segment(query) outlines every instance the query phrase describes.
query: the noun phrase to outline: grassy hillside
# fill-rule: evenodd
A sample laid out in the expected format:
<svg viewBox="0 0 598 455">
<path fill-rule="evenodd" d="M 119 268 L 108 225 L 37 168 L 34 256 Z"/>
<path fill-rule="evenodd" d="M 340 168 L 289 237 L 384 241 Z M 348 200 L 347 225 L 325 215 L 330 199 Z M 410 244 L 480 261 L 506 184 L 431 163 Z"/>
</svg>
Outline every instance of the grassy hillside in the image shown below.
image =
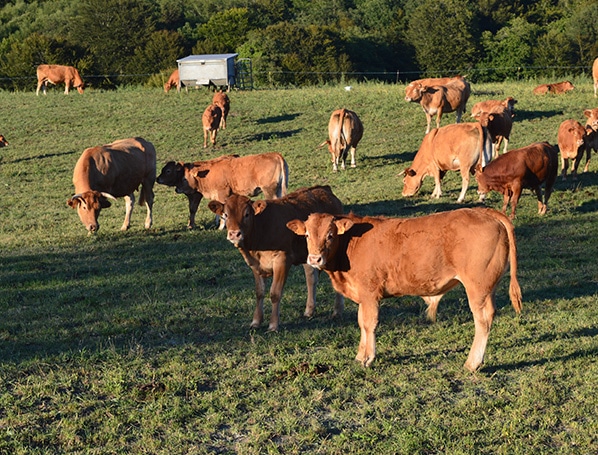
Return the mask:
<svg viewBox="0 0 598 455">
<path fill-rule="evenodd" d="M 412 160 L 425 132 L 425 117 L 419 106 L 403 101 L 404 85 L 363 84 L 346 91 L 341 87 L 270 91 L 232 92 L 228 128 L 219 134 L 217 148 L 202 149 L 201 114 L 212 96 L 205 90 L 164 94 L 161 90 L 136 89 L 63 95 L 59 89 L 38 97 L 33 93 L 0 92 L 0 129 L 11 145 L 0 150 L 0 453 L 187 453 L 468 453 L 592 453 L 598 447 L 595 384 L 598 375 L 597 270 L 598 162 L 577 180 L 558 181 L 546 216 L 538 217 L 535 197 L 526 189 L 519 205 L 515 222 L 519 251 L 519 278 L 524 294 L 523 314 L 517 318 L 508 301 L 506 278 L 497 290 L 498 310 L 482 370 L 473 375 L 462 368 L 473 337 L 473 322 L 462 287 L 450 292 L 440 304 L 437 324 L 425 321 L 423 301 L 415 296 L 383 300 L 377 334 L 377 360 L 368 370 L 353 362 L 359 340 L 356 305 L 348 300 L 342 321 L 330 320 L 334 296 L 328 278 L 322 273 L 316 317 L 304 320 L 305 285 L 301 268 L 293 269 L 283 296 L 280 331 L 248 330 L 254 305 L 253 278 L 249 268 L 215 225 L 204 200 L 200 206 L 197 230 L 187 231 L 187 198 L 162 185 L 155 185 L 154 228 L 143 230 L 144 208 L 136 207 L 129 232 L 120 232 L 125 206 L 121 199 L 102 212 L 100 233 L 90 237 L 66 201 L 73 194 L 72 169 L 83 149 L 124 137 L 141 136 L 155 143 L 159 168 L 169 160 L 192 161 L 232 153 L 282 152 L 290 167 L 290 188 L 329 183 L 349 212 L 411 217 L 456 208 L 461 179 L 457 173 L 447 173 L 441 200 L 429 199 L 434 184 L 429 178 L 415 198 L 403 199 L 400 173 Z M 555 143 L 559 123 L 571 117 L 584 123 L 583 109 L 597 106 L 589 79 L 578 79 L 575 91 L 563 96 L 532 96 L 536 82 L 474 85 L 469 108 L 479 100 L 512 96 L 518 100 L 510 148 L 544 140 Z M 357 168 L 333 174 L 327 149 L 315 149 L 326 137 L 329 112 L 343 106 L 358 112 L 366 130 L 357 151 Z M 474 179 L 463 206 L 477 205 Z M 486 204 L 500 209 L 503 197 L 492 192 Z M 454 114 L 447 114 L 442 125 L 454 122 Z"/>
</svg>

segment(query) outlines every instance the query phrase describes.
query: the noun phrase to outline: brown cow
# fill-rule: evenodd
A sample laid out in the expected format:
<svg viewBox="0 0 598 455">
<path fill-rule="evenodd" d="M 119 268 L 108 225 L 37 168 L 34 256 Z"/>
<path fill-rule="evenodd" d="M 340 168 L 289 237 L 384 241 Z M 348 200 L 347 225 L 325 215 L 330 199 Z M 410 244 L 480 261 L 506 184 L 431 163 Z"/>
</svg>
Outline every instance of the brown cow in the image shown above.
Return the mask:
<svg viewBox="0 0 598 455">
<path fill-rule="evenodd" d="M 210 104 L 205 110 L 202 116 L 202 122 L 204 134 L 204 142 L 203 147 L 207 149 L 207 144 L 208 134 L 213 147 L 216 143 L 216 139 L 218 130 L 220 126 L 222 117 L 222 111 L 220 107 L 214 104 Z"/>
<path fill-rule="evenodd" d="M 543 95 L 548 93 L 559 94 L 565 93 L 574 89 L 574 85 L 569 81 L 563 81 L 563 82 L 548 84 L 542 84 L 533 89 L 533 94 Z"/>
<path fill-rule="evenodd" d="M 586 154 L 586 166 L 584 172 L 589 168 L 589 164 L 591 152 L 591 148 L 594 143 L 595 132 L 589 125 L 584 128 L 577 120 L 569 119 L 561 123 L 558 130 L 558 145 L 561 156 L 561 172 L 562 180 L 566 180 L 566 177 L 569 164 L 569 160 L 572 160 L 572 176 L 575 181 L 577 178 L 577 170 L 585 150 Z"/>
<path fill-rule="evenodd" d="M 0 134 L 0 148 L 8 146 L 9 144 L 5 137 L 4 136 Z"/>
<path fill-rule="evenodd" d="M 490 113 L 486 112 L 481 112 L 477 118 L 481 125 L 487 129 L 490 134 L 493 145 L 493 150 L 492 155 L 494 159 L 498 156 L 498 151 L 501 141 L 504 141 L 504 148 L 503 153 L 507 153 L 509 139 L 512 128 L 512 113 L 505 107 L 501 106 L 500 108 L 495 108 L 495 112 Z"/>
<path fill-rule="evenodd" d="M 456 112 L 456 123 L 460 123 L 462 114 L 466 111 L 466 105 L 471 92 L 470 84 L 463 77 L 458 76 L 441 85 L 437 83 L 433 85 L 428 82 L 414 82 L 408 85 L 406 89 L 406 101 L 417 102 L 421 105 L 426 115 L 427 123 L 426 135 L 430 130 L 432 117 L 436 114 L 436 125 L 439 129 L 443 113 Z M 441 78 L 440 81 L 444 81 L 447 78 Z"/>
<path fill-rule="evenodd" d="M 258 328 L 263 320 L 263 305 L 265 290 L 264 277 L 272 276 L 270 294 L 272 309 L 268 331 L 278 331 L 280 320 L 280 302 L 289 270 L 292 265 L 303 264 L 308 291 L 305 316 L 311 318 L 315 309 L 315 295 L 318 273 L 311 267 L 307 265 L 307 248 L 305 239 L 296 236 L 286 228 L 286 223 L 295 219 L 306 220 L 310 213 L 319 212 L 343 213 L 341 201 L 332 193 L 330 186 L 315 186 L 310 188 L 302 188 L 280 199 L 251 201 L 248 197 L 234 194 L 228 197 L 223 204 L 217 201 L 210 201 L 209 208 L 216 214 L 226 218 L 228 229 L 227 238 L 239 251 L 253 272 L 255 280 L 256 304 L 251 327 Z M 343 296 L 336 294 L 334 316 L 341 316 L 344 305 Z"/>
<path fill-rule="evenodd" d="M 596 58 L 593 63 L 592 69 L 592 73 L 594 90 L 594 97 L 597 97 L 598 85 L 598 58 Z"/>
<path fill-rule="evenodd" d="M 181 87 L 181 83 L 179 75 L 179 70 L 177 69 L 173 71 L 169 77 L 168 81 L 164 84 L 164 92 L 167 93 L 169 92 L 171 88 L 175 88 L 176 87 L 177 92 L 180 92 Z"/>
<path fill-rule="evenodd" d="M 363 135 L 363 126 L 361 121 L 355 112 L 344 108 L 333 111 L 330 118 L 328 128 L 329 134 L 329 138 L 317 147 L 320 148 L 327 144 L 332 160 L 333 168 L 333 172 L 338 171 L 338 166 L 340 161 L 341 169 L 345 170 L 346 159 L 350 150 L 351 155 L 351 167 L 356 167 L 356 162 L 355 158 L 356 148 Z"/>
<path fill-rule="evenodd" d="M 458 198 L 457 202 L 462 202 L 465 197 L 471 173 L 473 174 L 477 166 L 484 166 L 492 159 L 492 145 L 490 135 L 486 129 L 477 123 L 471 123 L 455 124 L 432 130 L 429 134 L 425 136 L 411 166 L 404 171 L 403 187 L 402 196 L 407 197 L 414 196 L 421 187 L 423 179 L 427 176 L 432 176 L 435 181 L 435 188 L 431 197 L 439 198 L 441 194 L 441 181 L 447 170 L 459 170 L 462 177 L 462 189 Z"/>
<path fill-rule="evenodd" d="M 594 108 L 592 109 L 585 109 L 583 112 L 584 116 L 587 117 L 586 124 L 586 126 L 590 126 L 594 130 L 598 131 L 598 108 Z"/>
<path fill-rule="evenodd" d="M 492 113 L 503 112 L 505 107 L 513 117 L 514 113 L 514 107 L 517 102 L 518 101 L 511 97 L 508 97 L 504 100 L 488 100 L 479 102 L 475 104 L 472 109 L 471 116 L 473 118 L 477 118 L 483 112 Z"/>
<path fill-rule="evenodd" d="M 462 282 L 475 323 L 475 335 L 465 367 L 473 372 L 482 364 L 489 333 L 496 309 L 494 298 L 497 284 L 510 264 L 510 300 L 517 314 L 521 311 L 521 291 L 516 275 L 517 270 L 516 245 L 513 225 L 505 216 L 494 210 L 480 207 L 462 209 L 414 218 L 361 217 L 351 214 L 347 216 L 336 216 L 329 214 L 311 214 L 305 223 L 299 219 L 286 224 L 296 234 L 307 237 L 308 264 L 328 273 L 335 290 L 358 304 L 358 323 L 362 334 L 356 360 L 365 366 L 370 366 L 376 356 L 375 329 L 378 324 L 379 302 L 382 298 L 407 295 L 421 296 L 428 306 L 427 314 L 430 320 L 435 320 L 439 302 L 445 293 Z"/>
<path fill-rule="evenodd" d="M 37 86 L 36 95 L 39 95 L 40 87 L 42 90 L 44 95 L 46 95 L 47 82 L 54 84 L 65 83 L 65 94 L 68 94 L 71 87 L 76 88 L 81 95 L 84 91 L 84 83 L 77 70 L 74 66 L 52 65 L 42 64 L 37 67 L 37 78 L 38 82 Z"/>
<path fill-rule="evenodd" d="M 195 229 L 195 216 L 202 198 L 224 202 L 227 197 L 234 193 L 250 197 L 254 197 L 263 192 L 265 199 L 276 199 L 287 195 L 288 179 L 288 165 L 280 153 L 273 152 L 241 157 L 234 155 L 229 155 L 206 161 L 198 161 L 193 163 L 169 162 L 165 165 L 157 179 L 157 183 L 176 187 L 176 192 L 185 194 L 189 202 L 189 216 L 188 229 Z M 220 229 L 224 229 L 224 220 L 221 220 Z"/>
<path fill-rule="evenodd" d="M 557 174 L 558 160 L 558 153 L 555 147 L 546 142 L 541 143 L 535 143 L 500 156 L 491 162 L 483 170 L 477 169 L 475 177 L 478 183 L 478 191 L 481 201 L 485 200 L 485 195 L 492 190 L 502 193 L 504 197 L 502 212 L 506 214 L 507 204 L 511 201 L 511 220 L 516 217 L 516 207 L 522 191 L 525 188 L 533 189 L 538 197 L 538 214 L 546 214 L 547 206 Z M 541 186 L 543 182 L 545 184 L 544 195 L 544 202 L 542 202 L 542 195 Z"/>
<path fill-rule="evenodd" d="M 152 224 L 152 209 L 154 197 L 153 186 L 156 176 L 156 152 L 153 144 L 139 137 L 119 140 L 107 145 L 85 149 L 75 166 L 73 180 L 76 194 L 67 201 L 68 205 L 76 209 L 81 220 L 90 233 L 96 232 L 99 228 L 98 218 L 102 208 L 110 207 L 109 198 L 114 200 L 118 197 L 124 197 L 126 202 L 126 214 L 121 230 L 127 230 L 130 225 L 130 219 L 135 200 L 134 193 L 141 186 L 139 203 L 147 206 L 147 215 L 145 221 L 145 228 L 149 229 Z"/>
<path fill-rule="evenodd" d="M 216 105 L 221 109 L 222 113 L 220 125 L 220 129 L 226 129 L 226 123 L 227 119 L 230 109 L 230 100 L 227 94 L 221 90 L 215 92 L 213 98 L 212 103 Z"/>
</svg>

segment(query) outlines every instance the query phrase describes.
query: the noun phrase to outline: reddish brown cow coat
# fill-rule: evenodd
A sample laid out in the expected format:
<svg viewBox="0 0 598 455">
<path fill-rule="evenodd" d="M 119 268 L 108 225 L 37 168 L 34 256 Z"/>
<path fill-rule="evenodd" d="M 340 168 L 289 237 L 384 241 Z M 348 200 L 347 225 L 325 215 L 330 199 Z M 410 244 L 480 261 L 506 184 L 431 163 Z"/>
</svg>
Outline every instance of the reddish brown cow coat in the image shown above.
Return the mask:
<svg viewBox="0 0 598 455">
<path fill-rule="evenodd" d="M 144 228 L 149 229 L 152 224 L 152 209 L 154 197 L 153 187 L 156 176 L 156 152 L 152 143 L 141 138 L 137 137 L 114 141 L 110 144 L 86 149 L 77 162 L 73 174 L 73 183 L 75 187 L 75 195 L 67 201 L 68 205 L 77 210 L 82 222 L 90 233 L 97 231 L 99 227 L 98 219 L 101 209 L 111 206 L 107 198 L 114 199 L 124 196 L 126 203 L 126 214 L 121 230 L 129 229 L 131 215 L 135 200 L 134 193 L 141 185 L 139 204 L 146 204 L 147 212 Z"/>
<path fill-rule="evenodd" d="M 598 96 L 597 92 L 598 90 L 598 58 L 596 58 L 593 63 L 592 69 L 592 73 L 594 90 L 594 97 Z"/>
<path fill-rule="evenodd" d="M 213 146 L 216 144 L 216 140 L 218 129 L 219 129 L 222 117 L 222 111 L 220 107 L 214 104 L 210 104 L 205 110 L 202 116 L 202 122 L 204 134 L 204 142 L 203 147 L 207 148 L 208 135 Z"/>
<path fill-rule="evenodd" d="M 462 189 L 456 202 L 462 202 L 465 197 L 471 174 L 475 173 L 475 167 L 484 166 L 492 159 L 492 145 L 490 136 L 486 129 L 476 122 L 450 125 L 437 129 L 432 130 L 429 134 L 425 136 L 411 166 L 404 171 L 403 187 L 402 196 L 407 197 L 414 196 L 421 187 L 423 179 L 427 176 L 432 176 L 435 181 L 435 188 L 432 194 L 433 198 L 441 198 L 441 180 L 447 170 L 459 170 L 462 177 Z"/>
<path fill-rule="evenodd" d="M 436 125 L 439 129 L 443 113 L 452 112 L 456 112 L 456 123 L 460 122 L 463 113 L 466 112 L 466 105 L 471 92 L 470 84 L 461 76 L 452 78 L 445 83 L 437 83 L 433 85 L 426 81 L 422 82 L 417 81 L 413 82 L 406 87 L 406 101 L 414 102 L 418 102 L 426 114 L 427 124 L 426 134 L 430 132 L 432 116 L 436 115 Z M 446 78 L 439 78 L 440 82 L 446 80 Z"/>
<path fill-rule="evenodd" d="M 574 89 L 574 85 L 569 81 L 563 81 L 563 82 L 548 84 L 542 84 L 533 89 L 533 94 L 546 94 L 548 93 L 559 94 L 565 93 Z"/>
<path fill-rule="evenodd" d="M 503 112 L 505 107 L 511 115 L 514 115 L 514 107 L 517 102 L 518 101 L 511 97 L 508 97 L 504 100 L 488 100 L 476 103 L 472 108 L 471 117 L 476 118 L 483 112 L 492 113 L 496 113 Z"/>
<path fill-rule="evenodd" d="M 226 129 L 226 123 L 227 119 L 230 109 L 230 100 L 227 94 L 221 90 L 217 91 L 214 94 L 212 103 L 216 105 L 221 109 L 222 113 L 220 125 L 220 129 Z"/>
<path fill-rule="evenodd" d="M 428 317 L 434 321 L 439 303 L 444 294 L 462 282 L 475 323 L 475 335 L 465 367 L 473 372 L 482 364 L 489 333 L 496 308 L 494 298 L 496 286 L 510 264 L 510 300 L 516 312 L 521 310 L 521 290 L 516 276 L 517 270 L 516 245 L 513 225 L 505 216 L 494 210 L 483 208 L 467 208 L 410 219 L 402 219 L 378 217 L 336 216 L 329 214 L 313 214 L 304 222 L 296 219 L 286 226 L 298 235 L 307 237 L 308 264 L 328 273 L 335 290 L 358 304 L 358 323 L 362 334 L 356 359 L 365 366 L 370 366 L 376 356 L 375 330 L 378 323 L 379 301 L 387 297 L 409 295 L 421 296 L 428 306 Z"/>
<path fill-rule="evenodd" d="M 573 180 L 577 180 L 577 169 L 586 150 L 586 172 L 589 165 L 590 157 L 594 136 L 594 130 L 590 127 L 584 128 L 577 120 L 569 119 L 561 123 L 558 130 L 558 145 L 561 157 L 561 171 L 562 179 L 566 181 L 566 177 L 569 164 L 569 160 L 573 160 L 572 167 Z"/>
<path fill-rule="evenodd" d="M 217 201 L 210 201 L 209 208 L 216 214 L 226 218 L 228 231 L 227 238 L 239 251 L 253 272 L 255 280 L 256 304 L 251 327 L 256 328 L 260 326 L 263 320 L 263 305 L 265 290 L 264 277 L 273 276 L 270 291 L 272 310 L 268 331 L 278 331 L 280 320 L 280 302 L 289 270 L 292 265 L 304 264 L 308 294 L 305 312 L 305 316 L 312 317 L 315 307 L 315 290 L 319 274 L 311 267 L 307 265 L 307 248 L 305 239 L 296 236 L 286 228 L 286 223 L 294 219 L 305 220 L 313 212 L 323 212 L 342 213 L 342 204 L 332 192 L 329 186 L 316 186 L 298 190 L 280 199 L 251 201 L 247 196 L 230 195 L 223 204 Z M 335 308 L 333 316 L 339 315 L 343 312 L 344 299 L 338 294 L 335 300 Z"/>
<path fill-rule="evenodd" d="M 339 163 L 343 171 L 346 166 L 346 159 L 350 150 L 351 156 L 351 167 L 356 167 L 356 162 L 355 158 L 356 148 L 363 135 L 363 124 L 355 112 L 344 108 L 333 111 L 328 124 L 329 138 L 318 147 L 322 147 L 327 144 L 332 160 L 333 168 L 333 172 L 337 172 Z"/>
<path fill-rule="evenodd" d="M 557 174 L 558 160 L 558 154 L 555 147 L 546 142 L 541 143 L 535 143 L 500 156 L 491 162 L 483 170 L 477 169 L 475 177 L 478 183 L 478 192 L 482 201 L 487 193 L 492 190 L 502 193 L 504 198 L 502 212 L 506 214 L 507 204 L 511 202 L 511 219 L 516 217 L 516 207 L 523 188 L 530 188 L 534 190 L 537 196 L 539 214 L 546 214 L 547 206 Z M 542 195 L 541 186 L 544 182 L 545 186 L 544 195 L 544 202 L 542 202 Z"/>
<path fill-rule="evenodd" d="M 184 193 L 189 199 L 189 216 L 188 229 L 195 228 L 195 216 L 202 198 L 224 202 L 227 197 L 234 193 L 251 197 L 256 196 L 263 192 L 265 199 L 276 199 L 287 195 L 288 179 L 288 165 L 280 153 L 273 152 L 239 157 L 235 155 L 229 155 L 210 160 L 191 163 L 184 163 L 171 161 L 165 165 L 157 179 L 158 183 L 176 187 L 177 193 Z M 220 228 L 225 227 L 222 223 Z"/>
<path fill-rule="evenodd" d="M 8 146 L 9 144 L 5 137 L 4 136 L 0 134 L 0 148 Z"/>
<path fill-rule="evenodd" d="M 504 140 L 504 148 L 503 153 L 507 153 L 509 139 L 512 128 L 512 114 L 505 106 L 500 108 L 495 108 L 495 112 L 491 113 L 485 112 L 480 113 L 477 119 L 483 127 L 486 127 L 491 137 L 493 145 L 493 158 L 498 157 L 498 149 L 502 140 Z"/>
<path fill-rule="evenodd" d="M 173 71 L 169 77 L 168 81 L 164 84 L 164 92 L 167 93 L 169 92 L 171 88 L 176 88 L 176 92 L 180 92 L 181 86 L 181 84 L 179 74 L 179 70 L 177 69 Z"/>
<path fill-rule="evenodd" d="M 65 94 L 68 94 L 71 87 L 75 87 L 81 95 L 84 91 L 84 83 L 77 69 L 71 66 L 55 65 L 49 65 L 43 64 L 38 66 L 36 71 L 38 82 L 36 91 L 36 95 L 38 95 L 41 88 L 45 96 L 46 94 L 47 83 L 57 84 L 61 83 L 65 83 Z"/>
</svg>

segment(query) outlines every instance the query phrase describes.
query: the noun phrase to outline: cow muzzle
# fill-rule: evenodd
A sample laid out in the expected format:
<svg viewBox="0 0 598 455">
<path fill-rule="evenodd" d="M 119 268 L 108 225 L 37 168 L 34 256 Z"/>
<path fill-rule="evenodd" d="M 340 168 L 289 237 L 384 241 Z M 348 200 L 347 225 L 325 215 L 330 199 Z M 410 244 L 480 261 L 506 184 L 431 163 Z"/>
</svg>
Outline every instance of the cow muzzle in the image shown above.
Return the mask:
<svg viewBox="0 0 598 455">
<path fill-rule="evenodd" d="M 325 261 L 324 257 L 320 254 L 309 254 L 307 260 L 307 264 L 319 270 L 321 270 L 325 265 Z"/>
<path fill-rule="evenodd" d="M 227 238 L 233 245 L 238 246 L 239 244 L 243 239 L 243 235 L 241 231 L 239 230 L 228 230 L 227 234 Z"/>
</svg>

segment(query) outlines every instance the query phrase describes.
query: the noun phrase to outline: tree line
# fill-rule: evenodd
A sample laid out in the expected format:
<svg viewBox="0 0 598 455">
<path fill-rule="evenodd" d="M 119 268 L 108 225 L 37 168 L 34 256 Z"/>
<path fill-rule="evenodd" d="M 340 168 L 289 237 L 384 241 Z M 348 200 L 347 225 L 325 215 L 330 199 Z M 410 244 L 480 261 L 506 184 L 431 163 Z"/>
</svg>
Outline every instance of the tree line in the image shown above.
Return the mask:
<svg viewBox="0 0 598 455">
<path fill-rule="evenodd" d="M 44 62 L 76 66 L 86 81 L 98 87 L 112 87 L 122 84 L 160 84 L 167 73 L 176 67 L 176 60 L 191 54 L 238 53 L 240 58 L 251 58 L 255 84 L 262 86 L 297 86 L 360 79 L 390 80 L 466 73 L 472 81 L 493 81 L 541 76 L 559 76 L 586 71 L 598 53 L 598 0 L 156 0 L 0 0 L 0 89 L 29 89 L 36 66 Z"/>
</svg>

